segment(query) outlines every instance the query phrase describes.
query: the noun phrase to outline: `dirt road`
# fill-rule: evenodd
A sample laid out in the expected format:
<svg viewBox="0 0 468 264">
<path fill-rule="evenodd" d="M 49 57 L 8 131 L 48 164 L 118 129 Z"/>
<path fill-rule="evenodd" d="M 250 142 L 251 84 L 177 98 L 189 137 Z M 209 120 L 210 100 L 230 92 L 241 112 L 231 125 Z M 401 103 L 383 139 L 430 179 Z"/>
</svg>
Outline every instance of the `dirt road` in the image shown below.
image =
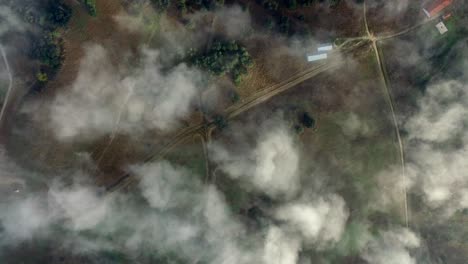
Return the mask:
<svg viewBox="0 0 468 264">
<path fill-rule="evenodd" d="M 11 72 L 9 63 L 3 45 L 0 45 L 0 52 L 2 56 L 7 72 L 9 80 L 9 83 L 6 95 L 4 99 L 2 107 L 0 113 L 0 124 L 1 124 L 5 110 L 9 101 L 10 95 L 11 95 L 11 91 L 13 87 L 13 77 Z"/>
<path fill-rule="evenodd" d="M 381 53 L 380 53 L 377 42 L 379 39 L 377 38 L 370 32 L 367 20 L 366 4 L 364 1 L 364 19 L 365 27 L 368 37 L 371 41 L 379 69 L 379 73 L 382 80 L 387 101 L 390 108 L 391 113 L 398 145 L 399 149 L 401 168 L 401 175 L 403 188 L 402 190 L 403 198 L 404 214 L 406 227 L 409 227 L 409 222 L 407 190 L 406 183 L 407 183 L 405 158 L 403 145 L 400 133 L 400 130 L 397 118 L 395 112 L 395 107 L 392 96 L 390 90 L 390 83 L 387 74 L 385 66 L 382 61 Z M 391 35 L 394 37 L 399 36 L 405 34 L 418 27 L 420 24 L 415 26 L 401 32 Z"/>
</svg>

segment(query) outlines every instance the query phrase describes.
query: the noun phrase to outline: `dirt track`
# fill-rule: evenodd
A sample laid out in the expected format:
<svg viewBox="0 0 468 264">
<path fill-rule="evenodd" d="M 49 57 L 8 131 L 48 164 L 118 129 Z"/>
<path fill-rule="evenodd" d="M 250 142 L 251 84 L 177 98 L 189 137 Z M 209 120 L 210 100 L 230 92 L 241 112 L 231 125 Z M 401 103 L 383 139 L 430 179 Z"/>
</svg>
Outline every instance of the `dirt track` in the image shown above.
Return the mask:
<svg viewBox="0 0 468 264">
<path fill-rule="evenodd" d="M 327 70 L 340 65 L 336 62 L 328 62 L 317 65 L 295 75 L 282 82 L 261 90 L 255 94 L 230 107 L 225 111 L 224 115 L 227 120 L 232 119 L 244 112 L 270 99 L 274 96 L 279 94 Z M 210 122 L 211 123 L 201 124 L 184 129 L 171 138 L 170 142 L 165 145 L 156 153 L 147 158 L 144 162 L 148 162 L 159 159 L 165 155 L 180 143 L 189 138 L 199 135 L 204 139 L 207 138 L 205 143 L 209 142 L 210 137 L 212 130 L 216 127 L 216 123 Z M 114 183 L 106 187 L 109 192 L 113 192 L 129 185 L 133 179 L 130 174 L 125 174 Z"/>
<path fill-rule="evenodd" d="M 9 101 L 9 99 L 13 85 L 13 77 L 11 72 L 9 63 L 7 58 L 6 53 L 2 45 L 0 45 L 0 52 L 2 56 L 7 72 L 9 80 L 9 84 L 6 95 L 3 102 L 3 105 L 0 112 L 0 123 L 1 123 L 6 108 Z"/>
<path fill-rule="evenodd" d="M 365 26 L 368 37 L 371 41 L 379 69 L 379 73 L 382 80 L 387 101 L 391 111 L 392 119 L 394 126 L 398 144 L 399 148 L 400 159 L 401 167 L 401 173 L 403 189 L 402 188 L 403 196 L 403 200 L 404 214 L 406 227 L 410 226 L 409 225 L 409 214 L 406 181 L 407 183 L 406 174 L 406 167 L 405 160 L 404 149 L 400 133 L 400 130 L 397 118 L 396 117 L 394 104 L 390 89 L 390 85 L 385 66 L 382 61 L 381 54 L 377 44 L 378 39 L 370 32 L 367 21 L 366 6 L 364 1 L 364 18 Z M 419 24 L 399 33 L 394 34 L 389 37 L 394 37 L 402 35 L 409 32 L 414 29 L 418 27 L 423 24 Z"/>
</svg>

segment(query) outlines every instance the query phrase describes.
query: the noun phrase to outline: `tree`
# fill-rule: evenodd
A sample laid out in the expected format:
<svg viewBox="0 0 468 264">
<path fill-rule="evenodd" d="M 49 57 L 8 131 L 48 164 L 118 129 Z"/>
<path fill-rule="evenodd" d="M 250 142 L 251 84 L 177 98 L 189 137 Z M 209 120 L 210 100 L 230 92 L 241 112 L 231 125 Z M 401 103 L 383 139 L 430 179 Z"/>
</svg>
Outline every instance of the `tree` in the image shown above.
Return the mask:
<svg viewBox="0 0 468 264">
<path fill-rule="evenodd" d="M 230 90 L 228 95 L 232 103 L 234 103 L 238 102 L 240 98 L 238 93 L 234 90 Z"/>
<path fill-rule="evenodd" d="M 340 0 L 330 0 L 329 6 L 332 8 L 338 6 L 338 5 L 340 2 Z"/>
<path fill-rule="evenodd" d="M 228 123 L 227 119 L 223 116 L 221 115 L 217 115 L 213 118 L 213 122 L 217 128 L 221 130 L 227 127 Z"/>
<path fill-rule="evenodd" d="M 288 34 L 290 33 L 290 21 L 288 17 L 286 16 L 281 16 L 279 20 L 279 28 L 281 33 Z"/>
<path fill-rule="evenodd" d="M 151 1 L 156 9 L 160 11 L 164 11 L 168 8 L 170 4 L 170 0 L 151 0 Z"/>
<path fill-rule="evenodd" d="M 314 0 L 299 0 L 299 4 L 302 6 L 306 6 L 306 7 L 311 5 L 312 4 Z"/>
<path fill-rule="evenodd" d="M 186 0 L 178 0 L 177 3 L 177 5 L 176 5 L 179 11 L 182 11 L 180 12 L 185 13 L 187 10 Z"/>
<path fill-rule="evenodd" d="M 273 30 L 273 29 L 275 26 L 275 22 L 272 18 L 268 16 L 265 21 L 265 27 L 269 30 Z"/>
<path fill-rule="evenodd" d="M 45 82 L 49 81 L 48 80 L 48 76 L 47 73 L 41 71 L 37 73 L 36 76 L 37 80 L 42 83 Z"/>
<path fill-rule="evenodd" d="M 47 11 L 48 15 L 48 20 L 55 24 L 59 26 L 65 26 L 68 22 L 72 14 L 72 12 L 71 8 L 64 4 L 59 2 L 55 2 L 51 1 L 48 5 Z"/>
<path fill-rule="evenodd" d="M 219 76 L 230 74 L 236 84 L 239 84 L 242 79 L 242 76 L 247 73 L 249 68 L 254 64 L 247 50 L 234 41 L 228 42 L 216 41 L 208 51 L 203 53 L 196 53 L 192 51 L 189 60 L 190 63 L 194 65 L 207 70 L 214 75 Z"/>
<path fill-rule="evenodd" d="M 315 124 L 315 120 L 306 112 L 304 112 L 300 114 L 299 119 L 300 123 L 304 126 L 308 128 L 313 128 Z"/>
<path fill-rule="evenodd" d="M 33 45 L 31 53 L 32 57 L 39 60 L 43 64 L 55 70 L 59 68 L 62 62 L 62 57 L 61 40 L 55 37 L 51 34 L 49 34 L 36 41 Z"/>
<path fill-rule="evenodd" d="M 294 125 L 294 130 L 296 133 L 297 134 L 302 134 L 304 131 L 304 127 L 300 125 Z"/>
<path fill-rule="evenodd" d="M 262 5 L 267 9 L 271 11 L 276 11 L 278 10 L 279 4 L 277 0 L 263 0 L 263 1 Z"/>
<path fill-rule="evenodd" d="M 291 9 L 296 9 L 297 7 L 297 1 L 295 0 L 287 0 L 286 3 L 288 8 Z"/>
<path fill-rule="evenodd" d="M 96 4 L 96 0 L 84 0 L 84 3 L 86 7 L 87 8 L 89 13 L 91 16 L 95 16 L 97 15 Z"/>
</svg>

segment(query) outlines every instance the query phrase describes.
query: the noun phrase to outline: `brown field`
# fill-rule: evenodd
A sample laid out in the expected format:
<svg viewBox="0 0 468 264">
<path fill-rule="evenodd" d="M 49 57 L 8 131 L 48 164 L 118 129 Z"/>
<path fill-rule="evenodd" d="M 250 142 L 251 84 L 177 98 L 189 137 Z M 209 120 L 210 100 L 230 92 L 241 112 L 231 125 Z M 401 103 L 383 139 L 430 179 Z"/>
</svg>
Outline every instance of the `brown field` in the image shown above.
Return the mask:
<svg viewBox="0 0 468 264">
<path fill-rule="evenodd" d="M 305 8 L 301 8 L 301 10 L 297 12 L 292 12 L 295 14 L 300 14 L 304 15 L 306 24 L 311 33 L 319 39 L 326 42 L 330 42 L 330 39 L 333 39 L 337 37 L 352 37 L 359 36 L 364 34 L 363 19 L 362 13 L 358 10 L 349 5 L 345 1 L 341 1 L 339 5 L 332 9 L 319 4 L 312 5 L 311 7 Z"/>
<path fill-rule="evenodd" d="M 383 7 L 383 2 L 374 6 L 368 9 L 368 21 L 370 30 L 377 35 L 394 32 L 398 32 L 414 25 L 423 20 L 425 16 L 422 10 L 422 6 L 423 1 L 406 1 L 407 5 L 404 10 L 398 10 L 397 4 L 393 5 L 386 4 L 393 9 L 388 10 Z"/>
</svg>

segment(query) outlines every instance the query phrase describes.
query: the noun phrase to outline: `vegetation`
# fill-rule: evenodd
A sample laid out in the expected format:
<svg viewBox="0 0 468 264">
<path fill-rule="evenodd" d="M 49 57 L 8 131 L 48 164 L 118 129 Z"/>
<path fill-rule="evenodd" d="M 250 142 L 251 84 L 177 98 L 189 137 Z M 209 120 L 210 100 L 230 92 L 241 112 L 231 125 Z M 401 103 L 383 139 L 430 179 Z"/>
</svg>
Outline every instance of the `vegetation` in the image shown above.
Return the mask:
<svg viewBox="0 0 468 264">
<path fill-rule="evenodd" d="M 152 3 L 157 10 L 164 11 L 169 7 L 171 1 L 169 0 L 151 0 Z"/>
<path fill-rule="evenodd" d="M 83 0 L 84 3 L 86 7 L 87 8 L 90 15 L 95 16 L 97 15 L 96 2 L 96 0 Z"/>
<path fill-rule="evenodd" d="M 218 6 L 220 6 L 224 5 L 224 0 L 177 0 L 177 4 L 176 5 L 178 10 L 182 12 L 191 11 L 193 11 L 192 12 L 197 10 L 204 9 L 210 10 Z"/>
<path fill-rule="evenodd" d="M 277 0 L 262 0 L 262 5 L 268 10 L 273 11 L 277 11 L 279 7 L 279 1 Z"/>
<path fill-rule="evenodd" d="M 286 0 L 286 4 L 289 9 L 296 9 L 297 7 L 297 1 L 295 0 Z"/>
<path fill-rule="evenodd" d="M 48 81 L 48 77 L 47 74 L 41 71 L 37 73 L 36 77 L 39 82 L 46 82 Z"/>
<path fill-rule="evenodd" d="M 298 3 L 300 6 L 305 7 L 309 6 L 313 4 L 314 0 L 299 0 Z"/>
<path fill-rule="evenodd" d="M 261 4 L 263 7 L 270 11 L 278 11 L 281 7 L 285 7 L 289 9 L 295 9 L 298 7 L 306 7 L 311 6 L 314 2 L 318 2 L 315 0 L 257 0 L 257 3 Z M 334 6 L 340 2 L 340 0 L 331 0 L 330 2 L 330 6 Z"/>
<path fill-rule="evenodd" d="M 315 120 L 306 112 L 304 112 L 299 115 L 299 121 L 304 127 L 309 128 L 313 128 L 315 125 Z"/>
<path fill-rule="evenodd" d="M 213 119 L 213 122 L 218 129 L 221 130 L 222 130 L 228 126 L 228 121 L 225 117 L 220 115 L 215 115 Z"/>
<path fill-rule="evenodd" d="M 177 0 L 177 5 L 176 5 L 178 10 L 184 13 L 185 12 L 187 11 L 187 7 L 186 0 Z"/>
<path fill-rule="evenodd" d="M 280 16 L 279 21 L 279 30 L 281 33 L 288 34 L 290 33 L 290 22 L 289 17 L 285 16 Z"/>
<path fill-rule="evenodd" d="M 36 29 L 33 31 L 27 31 L 27 36 L 30 40 L 31 45 L 27 52 L 30 58 L 39 61 L 39 68 L 36 77 L 39 85 L 41 86 L 53 77 L 62 64 L 63 57 L 63 48 L 60 28 L 66 27 L 72 15 L 72 9 L 61 0 L 47 0 L 43 1 L 29 0 L 24 0 L 20 6 L 14 1 L 6 1 L 5 5 L 9 6 L 15 13 L 22 20 L 26 23 L 30 24 Z"/>
<path fill-rule="evenodd" d="M 228 95 L 229 98 L 232 103 L 235 103 L 239 101 L 240 97 L 238 93 L 234 90 L 231 90 Z"/>
<path fill-rule="evenodd" d="M 229 42 L 217 41 L 213 45 L 207 52 L 199 53 L 191 52 L 190 63 L 194 65 L 207 70 L 217 76 L 228 74 L 233 78 L 235 83 L 238 84 L 241 80 L 243 75 L 247 73 L 249 68 L 252 66 L 253 62 L 250 55 L 246 49 L 234 41 Z"/>
<path fill-rule="evenodd" d="M 48 20 L 58 26 L 65 26 L 68 22 L 72 14 L 72 12 L 71 8 L 64 4 L 59 2 L 54 2 L 50 1 L 48 5 L 47 9 L 47 16 Z"/>
<path fill-rule="evenodd" d="M 53 34 L 49 33 L 38 40 L 32 45 L 31 55 L 34 59 L 38 59 L 43 65 L 49 67 L 54 70 L 57 70 L 61 65 L 63 56 L 62 51 L 62 39 L 57 37 Z"/>
<path fill-rule="evenodd" d="M 340 0 L 330 0 L 330 4 L 329 4 L 331 8 L 336 7 L 340 2 Z"/>
</svg>

